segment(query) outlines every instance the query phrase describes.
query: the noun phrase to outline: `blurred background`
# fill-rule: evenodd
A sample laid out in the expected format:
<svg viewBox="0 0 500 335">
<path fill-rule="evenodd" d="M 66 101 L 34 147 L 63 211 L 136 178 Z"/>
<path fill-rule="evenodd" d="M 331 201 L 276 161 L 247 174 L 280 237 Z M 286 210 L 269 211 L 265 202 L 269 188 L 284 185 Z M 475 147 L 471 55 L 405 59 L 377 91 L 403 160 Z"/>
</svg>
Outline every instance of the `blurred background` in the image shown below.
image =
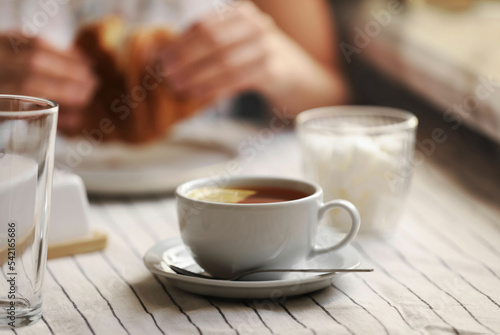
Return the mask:
<svg viewBox="0 0 500 335">
<path fill-rule="evenodd" d="M 480 152 L 490 163 L 499 161 L 500 123 L 500 0 L 372 0 L 258 1 L 238 15 L 241 1 L 217 0 L 156 0 L 124 1 L 0 0 L 1 11 L 0 30 L 3 34 L 0 50 L 0 93 L 35 95 L 56 100 L 61 106 L 59 125 L 62 134 L 80 135 L 85 131 L 100 143 L 106 136 L 92 132 L 101 119 L 108 116 L 123 132 L 111 138 L 111 143 L 160 140 L 165 132 L 184 138 L 186 133 L 200 142 L 239 143 L 252 131 L 232 128 L 226 123 L 213 123 L 213 120 L 242 120 L 253 127 L 268 127 L 276 111 L 287 112 L 285 118 L 291 120 L 301 111 L 319 106 L 353 104 L 393 106 L 413 112 L 420 118 L 419 138 L 431 139 L 436 129 L 443 129 L 453 145 L 445 147 L 460 156 L 464 151 Z M 154 58 L 143 51 L 135 61 L 129 59 L 125 67 L 139 67 L 134 76 L 141 78 L 148 63 L 160 64 L 166 79 L 163 89 L 170 92 L 165 101 L 157 95 L 145 98 L 147 107 L 131 108 L 132 116 L 122 123 L 115 111 L 106 111 L 120 95 L 108 97 L 99 105 L 92 104 L 110 84 L 101 70 L 116 66 L 115 74 L 124 92 L 140 85 L 121 72 L 126 38 L 122 36 L 113 43 L 117 59 L 103 65 L 107 49 L 92 57 L 91 48 L 79 46 L 79 50 L 69 54 L 82 27 L 115 14 L 122 15 L 128 32 L 142 26 L 165 26 L 181 38 L 166 48 L 139 46 L 141 50 L 155 50 Z M 45 73 L 59 67 L 47 58 L 23 58 L 23 50 L 35 50 L 33 39 L 40 39 L 48 43 L 58 56 L 78 63 L 77 70 L 66 69 L 46 82 L 30 75 L 30 68 Z M 141 156 L 137 150 L 132 155 L 105 150 L 107 145 L 99 145 L 99 150 L 77 152 L 83 157 L 114 158 L 108 165 L 115 167 L 130 157 L 140 157 L 141 163 L 158 154 L 157 148 Z M 77 159 L 69 165 L 68 156 L 79 149 L 70 137 L 68 144 L 63 142 L 59 167 L 85 166 L 86 161 Z M 184 110 L 183 114 L 166 121 L 155 109 L 160 103 L 172 103 L 172 110 Z M 450 162 L 438 154 L 433 159 L 443 166 L 460 172 L 458 178 L 473 175 L 476 167 L 450 167 Z M 198 84 L 180 85 L 175 74 L 180 65 L 181 71 L 198 80 Z M 186 63 L 205 62 L 202 68 L 185 70 Z M 220 58 L 219 50 L 234 50 L 233 58 Z M 168 162 L 185 149 L 171 150 Z M 63 84 L 54 85 L 56 76 L 64 76 Z M 196 127 L 182 130 L 186 120 Z M 500 179 L 493 165 L 491 178 Z M 192 152 L 199 157 L 207 146 Z M 226 18 L 233 18 L 238 24 L 228 25 Z M 135 103 L 122 99 L 120 107 Z M 211 47 L 199 47 L 211 38 Z M 266 23 L 271 18 L 277 30 Z M 291 122 L 283 122 L 290 129 Z M 443 150 L 444 145 L 432 149 Z M 49 49 L 43 42 L 42 49 Z"/>
<path fill-rule="evenodd" d="M 335 1 L 331 4 L 336 8 L 336 14 L 343 40 L 350 43 L 345 49 L 346 69 L 356 93 L 356 100 L 361 103 L 392 104 L 411 110 L 432 111 L 443 115 L 443 120 L 454 128 L 463 124 L 497 143 L 500 141 L 500 96 L 498 92 L 498 79 L 500 75 L 500 38 L 497 33 L 500 28 L 500 1 L 437 1 L 404 1 L 402 10 L 391 8 L 391 1 L 376 1 Z"/>
<path fill-rule="evenodd" d="M 417 152 L 433 152 L 428 162 L 443 170 L 469 192 L 492 204 L 497 203 L 496 186 L 500 184 L 498 169 L 500 161 L 500 88 L 499 84 L 500 72 L 500 0 L 466 0 L 462 1 L 430 0 L 403 1 L 403 9 L 399 12 L 394 2 L 374 0 L 370 1 L 335 1 L 331 2 L 339 28 L 340 40 L 346 42 L 342 59 L 357 103 L 400 107 L 415 113 L 419 119 Z M 442 129 L 446 135 L 445 144 L 425 147 L 424 143 Z"/>
</svg>

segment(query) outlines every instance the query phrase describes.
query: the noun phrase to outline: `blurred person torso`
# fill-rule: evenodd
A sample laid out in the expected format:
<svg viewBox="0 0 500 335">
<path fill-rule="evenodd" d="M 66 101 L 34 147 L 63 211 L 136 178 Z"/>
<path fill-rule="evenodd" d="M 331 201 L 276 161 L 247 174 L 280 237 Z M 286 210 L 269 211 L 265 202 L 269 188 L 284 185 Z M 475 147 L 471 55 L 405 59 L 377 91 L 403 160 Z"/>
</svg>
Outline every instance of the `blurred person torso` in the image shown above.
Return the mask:
<svg viewBox="0 0 500 335">
<path fill-rule="evenodd" d="M 140 25 L 162 25 L 177 31 L 182 31 L 192 23 L 205 14 L 217 10 L 218 2 L 209 0 L 101 0 L 0 0 L 0 31 L 14 30 L 19 31 L 29 36 L 36 36 L 41 37 L 55 46 L 62 49 L 71 46 L 78 27 L 86 22 L 100 19 L 110 15 L 120 14 L 125 18 L 130 28 Z M 230 0 L 224 0 L 222 4 L 228 4 Z"/>
</svg>

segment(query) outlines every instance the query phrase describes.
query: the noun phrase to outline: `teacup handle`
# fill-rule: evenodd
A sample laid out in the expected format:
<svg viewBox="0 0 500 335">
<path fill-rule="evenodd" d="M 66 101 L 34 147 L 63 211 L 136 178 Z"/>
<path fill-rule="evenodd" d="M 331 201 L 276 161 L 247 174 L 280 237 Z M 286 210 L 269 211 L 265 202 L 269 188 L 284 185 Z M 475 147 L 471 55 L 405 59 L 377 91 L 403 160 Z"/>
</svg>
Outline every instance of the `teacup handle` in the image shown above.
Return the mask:
<svg viewBox="0 0 500 335">
<path fill-rule="evenodd" d="M 344 200 L 333 200 L 321 205 L 318 212 L 318 222 L 321 221 L 325 214 L 330 210 L 336 208 L 341 208 L 347 211 L 351 218 L 351 226 L 350 230 L 342 240 L 336 244 L 332 246 L 322 247 L 315 245 L 312 250 L 310 256 L 312 257 L 316 255 L 327 253 L 341 248 L 343 247 L 353 240 L 357 233 L 360 227 L 360 217 L 359 213 L 357 209 L 351 202 Z"/>
</svg>

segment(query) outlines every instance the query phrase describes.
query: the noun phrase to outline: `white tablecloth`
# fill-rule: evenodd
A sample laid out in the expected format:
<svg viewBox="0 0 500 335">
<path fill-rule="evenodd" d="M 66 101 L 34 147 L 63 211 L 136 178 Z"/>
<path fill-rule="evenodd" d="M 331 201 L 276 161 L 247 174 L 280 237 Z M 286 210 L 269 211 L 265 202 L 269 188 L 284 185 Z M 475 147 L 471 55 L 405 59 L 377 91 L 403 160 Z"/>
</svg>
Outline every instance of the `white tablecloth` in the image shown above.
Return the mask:
<svg viewBox="0 0 500 335">
<path fill-rule="evenodd" d="M 498 209 L 499 189 L 498 165 L 474 152 L 465 153 L 462 145 L 448 151 L 446 142 L 426 164 L 418 166 L 407 208 L 398 230 L 392 239 L 357 238 L 354 246 L 364 259 L 364 266 L 375 268 L 373 273 L 351 274 L 335 278 L 327 289 L 298 297 L 242 301 L 196 296 L 173 287 L 164 278 L 152 275 L 142 263 L 142 256 L 155 242 L 178 235 L 174 200 L 170 196 L 149 199 L 110 200 L 98 199 L 91 202 L 91 224 L 109 233 L 109 245 L 105 251 L 48 261 L 44 290 L 44 318 L 34 326 L 15 330 L 17 334 L 271 334 L 500 334 L 500 213 Z M 300 176 L 299 149 L 293 134 L 282 134 L 276 136 L 259 150 L 256 158 L 246 163 L 244 172 L 293 176 Z M 478 173 L 463 179 L 469 163 L 475 164 Z M 451 160 L 456 150 L 461 150 L 459 163 Z"/>
</svg>

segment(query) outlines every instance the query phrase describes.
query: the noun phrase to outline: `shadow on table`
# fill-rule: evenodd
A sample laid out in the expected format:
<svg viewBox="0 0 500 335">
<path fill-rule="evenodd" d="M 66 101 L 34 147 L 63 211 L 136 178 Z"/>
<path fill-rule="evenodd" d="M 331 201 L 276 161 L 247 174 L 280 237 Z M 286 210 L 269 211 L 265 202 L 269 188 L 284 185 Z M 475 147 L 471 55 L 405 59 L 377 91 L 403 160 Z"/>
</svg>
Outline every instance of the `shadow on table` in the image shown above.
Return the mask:
<svg viewBox="0 0 500 335">
<path fill-rule="evenodd" d="M 487 204 L 491 207 L 496 207 L 500 196 L 500 146 L 463 125 L 457 126 L 457 124 L 444 122 L 441 115 L 433 113 L 417 113 L 419 120 L 419 129 L 417 149 L 424 153 L 433 149 L 432 154 L 426 155 L 426 161 L 441 171 L 465 192 Z M 443 143 L 437 143 L 432 140 L 432 132 L 438 131 L 442 129 L 446 139 Z"/>
<path fill-rule="evenodd" d="M 236 310 L 241 309 L 263 310 L 270 311 L 290 312 L 291 309 L 299 309 L 309 305 L 314 305 L 321 306 L 321 301 L 327 301 L 336 300 L 338 295 L 341 294 L 335 286 L 336 280 L 331 286 L 308 294 L 295 296 L 285 297 L 278 293 L 266 299 L 240 299 L 222 298 L 199 295 L 182 290 L 172 285 L 164 278 L 152 274 L 151 276 L 143 278 L 143 280 L 131 283 L 136 292 L 141 292 L 140 297 L 145 306 L 152 312 L 159 309 L 168 309 L 184 313 L 209 308 L 227 308 Z"/>
</svg>

